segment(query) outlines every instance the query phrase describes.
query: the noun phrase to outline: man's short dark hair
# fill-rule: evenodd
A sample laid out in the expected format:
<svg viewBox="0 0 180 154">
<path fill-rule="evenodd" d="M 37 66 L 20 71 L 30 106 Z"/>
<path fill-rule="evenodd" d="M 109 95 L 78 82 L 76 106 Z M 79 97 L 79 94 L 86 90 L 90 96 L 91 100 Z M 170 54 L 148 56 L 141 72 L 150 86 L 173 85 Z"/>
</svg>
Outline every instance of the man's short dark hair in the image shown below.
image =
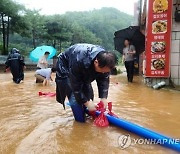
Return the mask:
<svg viewBox="0 0 180 154">
<path fill-rule="evenodd" d="M 117 58 L 115 54 L 109 51 L 106 51 L 98 53 L 98 55 L 96 57 L 98 61 L 99 65 L 100 68 L 107 67 L 111 69 L 113 69 L 117 63 Z"/>
<path fill-rule="evenodd" d="M 53 73 L 56 72 L 56 68 L 51 68 L 51 70 Z"/>
<path fill-rule="evenodd" d="M 43 54 L 45 55 L 49 55 L 51 53 L 47 51 Z"/>
</svg>

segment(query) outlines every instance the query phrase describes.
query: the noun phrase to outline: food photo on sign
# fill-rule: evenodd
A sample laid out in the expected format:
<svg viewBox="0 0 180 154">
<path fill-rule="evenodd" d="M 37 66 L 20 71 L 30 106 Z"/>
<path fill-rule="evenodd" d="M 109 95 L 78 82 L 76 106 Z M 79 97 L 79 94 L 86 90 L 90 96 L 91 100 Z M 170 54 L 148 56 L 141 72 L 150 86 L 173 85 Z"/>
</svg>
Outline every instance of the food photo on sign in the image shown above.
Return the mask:
<svg viewBox="0 0 180 154">
<path fill-rule="evenodd" d="M 152 25 L 152 32 L 153 34 L 166 33 L 167 31 L 167 20 L 157 20 L 159 21 L 154 21 Z"/>
<path fill-rule="evenodd" d="M 151 45 L 151 49 L 152 53 L 156 54 L 157 53 L 164 53 L 166 49 L 166 42 L 164 41 L 155 41 L 157 42 L 152 42 Z"/>
<path fill-rule="evenodd" d="M 160 70 L 165 69 L 165 59 L 163 58 L 160 58 L 156 59 L 152 59 L 151 62 L 152 60 L 152 65 L 151 70 Z"/>
<path fill-rule="evenodd" d="M 153 4 L 153 12 L 156 13 L 162 13 L 168 10 L 168 0 L 155 0 Z"/>
</svg>

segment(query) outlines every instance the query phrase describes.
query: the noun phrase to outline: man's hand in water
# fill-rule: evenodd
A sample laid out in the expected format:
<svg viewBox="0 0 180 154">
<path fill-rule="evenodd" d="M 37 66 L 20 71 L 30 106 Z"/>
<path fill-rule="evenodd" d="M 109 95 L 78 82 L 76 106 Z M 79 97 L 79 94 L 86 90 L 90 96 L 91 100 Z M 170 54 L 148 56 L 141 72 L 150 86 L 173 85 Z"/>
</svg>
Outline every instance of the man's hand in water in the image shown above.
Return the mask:
<svg viewBox="0 0 180 154">
<path fill-rule="evenodd" d="M 43 85 L 44 86 L 48 86 L 49 84 L 49 80 L 45 79 L 44 78 Z"/>
<path fill-rule="evenodd" d="M 9 66 L 8 68 L 6 68 L 4 72 L 9 72 L 10 70 Z"/>
<path fill-rule="evenodd" d="M 91 101 L 89 101 L 84 104 L 88 109 L 90 111 L 96 111 L 96 105 Z"/>
</svg>

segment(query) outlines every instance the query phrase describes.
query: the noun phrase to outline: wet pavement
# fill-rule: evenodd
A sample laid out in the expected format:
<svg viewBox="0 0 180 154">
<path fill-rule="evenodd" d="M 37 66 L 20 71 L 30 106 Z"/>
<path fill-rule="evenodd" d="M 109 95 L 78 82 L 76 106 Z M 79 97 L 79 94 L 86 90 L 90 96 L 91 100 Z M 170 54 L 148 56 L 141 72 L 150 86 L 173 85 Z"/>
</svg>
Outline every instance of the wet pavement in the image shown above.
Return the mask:
<svg viewBox="0 0 180 154">
<path fill-rule="evenodd" d="M 144 154 L 153 154 L 176 153 L 173 151 L 162 147 L 158 145 L 141 145 L 137 144 L 129 147 L 123 150 L 118 146 L 118 136 L 130 134 L 131 138 L 138 139 L 139 137 L 122 129 L 110 125 L 108 128 L 99 128 L 93 125 L 93 121 L 90 119 L 84 124 L 74 122 L 71 110 L 67 107 L 64 111 L 62 105 L 56 102 L 55 97 L 38 97 L 38 91 L 49 92 L 55 92 L 55 84 L 53 81 L 49 87 L 45 87 L 35 84 L 34 73 L 32 72 L 25 72 L 25 81 L 18 85 L 14 84 L 11 79 L 12 78 L 10 73 L 5 74 L 0 74 L 0 145 L 0 153 L 5 154 L 38 154 L 42 153 L 47 154 L 72 153 L 105 153 L 118 153 L 129 154 L 133 153 Z M 120 117 L 124 119 L 148 128 L 168 136 L 175 138 L 180 138 L 180 92 L 171 90 L 162 89 L 157 91 L 143 85 L 141 77 L 135 77 L 135 82 L 131 84 L 127 83 L 125 74 L 116 76 L 112 76 L 111 81 L 108 100 L 113 102 L 113 111 Z M 98 102 L 97 95 L 97 88 L 95 83 L 93 83 L 96 97 L 95 102 Z"/>
</svg>

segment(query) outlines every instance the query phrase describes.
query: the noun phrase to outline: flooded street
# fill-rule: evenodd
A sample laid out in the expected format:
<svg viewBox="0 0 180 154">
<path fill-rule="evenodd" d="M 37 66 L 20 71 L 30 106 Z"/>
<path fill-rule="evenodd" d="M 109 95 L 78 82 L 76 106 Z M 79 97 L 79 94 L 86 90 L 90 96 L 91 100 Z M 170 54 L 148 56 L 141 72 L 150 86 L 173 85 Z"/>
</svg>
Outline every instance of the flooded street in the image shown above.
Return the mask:
<svg viewBox="0 0 180 154">
<path fill-rule="evenodd" d="M 153 154 L 176 153 L 173 151 L 162 147 L 158 145 L 135 145 L 123 150 L 119 147 L 118 142 L 119 136 L 129 134 L 133 138 L 141 138 L 124 130 L 111 125 L 107 128 L 99 128 L 93 125 L 93 121 L 89 119 L 85 124 L 74 122 L 71 110 L 67 107 L 64 111 L 62 105 L 56 102 L 55 97 L 38 97 L 38 91 L 49 92 L 55 92 L 55 83 L 53 82 L 49 87 L 45 87 L 35 84 L 35 80 L 33 72 L 25 72 L 25 82 L 18 85 L 14 84 L 11 79 L 11 74 L 0 74 L 0 133 L 0 153 L 5 154 L 39 154 L 80 153 L 108 153 L 118 153 L 129 154 L 133 153 L 144 154 L 144 153 Z M 141 77 L 135 77 L 134 84 L 129 84 L 127 83 L 125 74 L 116 76 L 112 76 L 111 81 L 108 100 L 113 102 L 113 111 L 121 118 L 143 126 L 168 136 L 175 138 L 180 138 L 180 92 L 176 91 L 163 89 L 158 91 L 144 86 Z M 98 101 L 97 96 L 97 89 L 95 83 L 92 84 L 95 86 L 96 102 Z"/>
</svg>

